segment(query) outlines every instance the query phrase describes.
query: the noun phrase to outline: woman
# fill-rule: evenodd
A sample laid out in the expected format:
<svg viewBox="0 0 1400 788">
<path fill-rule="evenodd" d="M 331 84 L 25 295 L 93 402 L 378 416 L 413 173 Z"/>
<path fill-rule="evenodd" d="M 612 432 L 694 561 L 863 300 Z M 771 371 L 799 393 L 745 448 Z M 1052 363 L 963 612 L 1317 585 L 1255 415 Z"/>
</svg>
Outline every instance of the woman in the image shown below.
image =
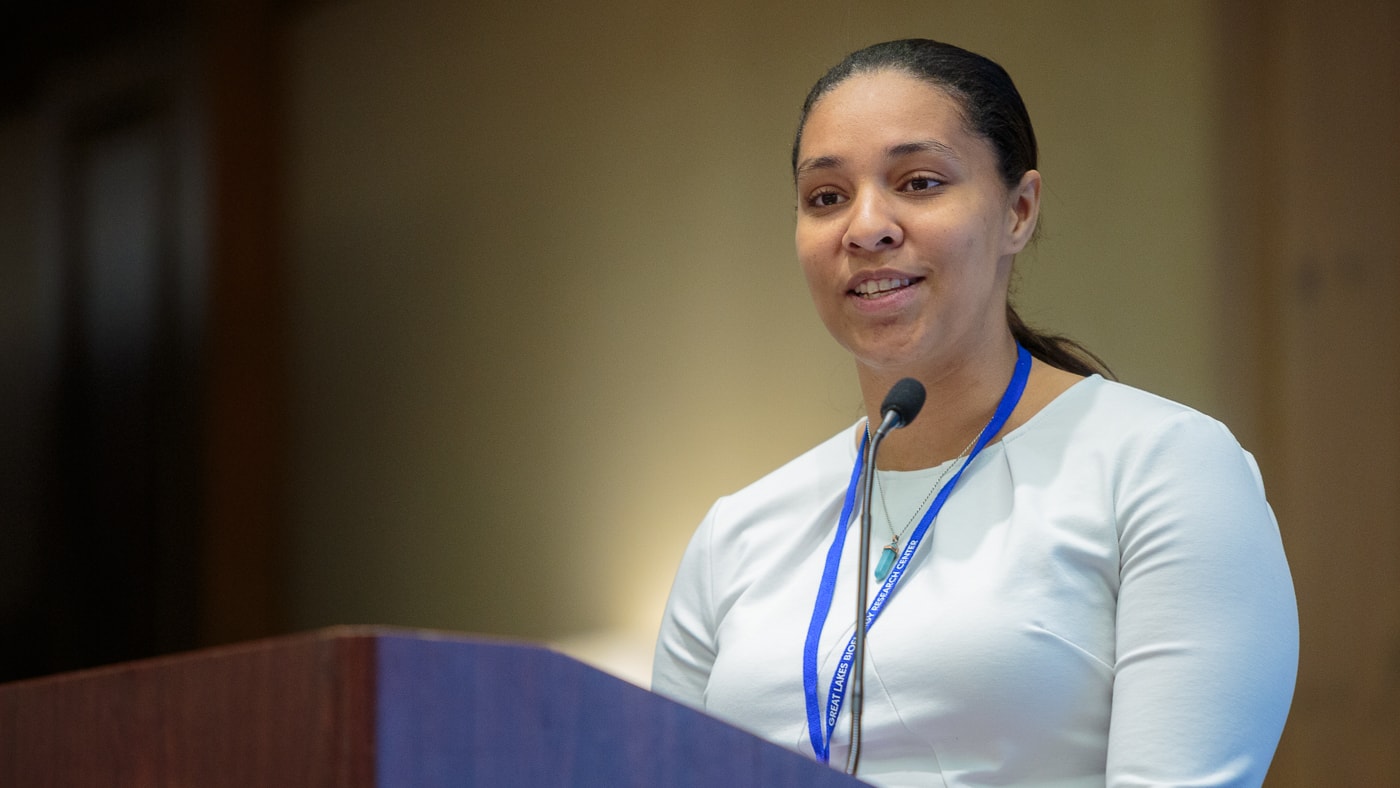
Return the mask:
<svg viewBox="0 0 1400 788">
<path fill-rule="evenodd" d="M 851 55 L 816 83 L 804 106 L 792 157 L 798 200 L 796 246 L 815 306 L 831 335 L 853 355 L 868 419 L 879 424 L 881 402 L 895 380 L 913 376 L 927 388 L 928 404 L 914 422 L 882 443 L 873 497 L 872 597 L 886 596 L 868 635 L 860 777 L 883 785 L 1259 785 L 1275 749 L 1291 698 L 1297 655 L 1296 608 L 1281 542 L 1254 462 L 1222 425 L 1196 411 L 1105 379 L 1093 357 L 1069 341 L 1029 331 L 1007 303 L 1013 260 L 1035 234 L 1041 189 L 1031 122 L 1008 75 L 987 59 L 942 43 L 914 39 L 875 45 Z M 715 503 L 686 552 L 667 606 L 654 665 L 654 688 L 772 740 L 840 766 L 850 745 L 849 715 L 836 709 L 850 639 L 858 544 L 855 468 L 867 433 L 864 419 L 754 484 Z"/>
</svg>

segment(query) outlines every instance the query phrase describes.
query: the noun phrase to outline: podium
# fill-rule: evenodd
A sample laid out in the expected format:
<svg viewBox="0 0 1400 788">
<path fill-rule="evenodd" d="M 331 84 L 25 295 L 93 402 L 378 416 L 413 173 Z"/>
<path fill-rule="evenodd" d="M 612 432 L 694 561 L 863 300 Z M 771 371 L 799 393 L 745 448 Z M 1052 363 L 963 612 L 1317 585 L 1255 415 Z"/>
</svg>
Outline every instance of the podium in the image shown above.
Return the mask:
<svg viewBox="0 0 1400 788">
<path fill-rule="evenodd" d="M 368 627 L 341 627 L 0 685 L 0 785 L 9 788 L 307 786 L 319 788 L 431 788 L 435 786 L 856 786 L 864 784 L 835 770 L 552 651 L 534 646 L 445 633 Z"/>
</svg>

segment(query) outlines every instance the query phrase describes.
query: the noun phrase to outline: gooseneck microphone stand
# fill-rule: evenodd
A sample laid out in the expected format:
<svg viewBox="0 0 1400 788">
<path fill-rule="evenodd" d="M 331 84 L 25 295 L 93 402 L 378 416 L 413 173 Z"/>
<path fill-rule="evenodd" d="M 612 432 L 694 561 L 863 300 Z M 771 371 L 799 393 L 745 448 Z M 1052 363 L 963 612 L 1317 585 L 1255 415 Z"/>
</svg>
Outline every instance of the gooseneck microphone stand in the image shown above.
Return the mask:
<svg viewBox="0 0 1400 788">
<path fill-rule="evenodd" d="M 846 774 L 856 775 L 861 747 L 861 720 L 863 709 L 863 674 L 868 626 L 867 606 L 870 569 L 869 562 L 872 537 L 871 507 L 878 447 L 886 435 L 896 429 L 906 426 L 917 416 L 924 403 L 926 389 L 916 380 L 904 377 L 893 386 L 881 405 L 882 423 L 869 437 L 862 475 L 862 500 L 857 583 L 856 620 L 850 687 L 851 719 L 851 739 L 846 768 Z"/>
</svg>

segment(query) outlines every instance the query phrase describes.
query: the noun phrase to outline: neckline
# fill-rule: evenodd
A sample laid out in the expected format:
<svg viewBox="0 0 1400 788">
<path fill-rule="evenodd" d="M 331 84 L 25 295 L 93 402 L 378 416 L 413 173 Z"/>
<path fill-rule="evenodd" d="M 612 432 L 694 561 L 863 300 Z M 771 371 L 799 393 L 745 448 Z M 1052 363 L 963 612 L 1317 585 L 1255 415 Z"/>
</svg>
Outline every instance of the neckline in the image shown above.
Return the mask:
<svg viewBox="0 0 1400 788">
<path fill-rule="evenodd" d="M 1030 416 L 1026 421 L 985 446 L 983 451 L 993 449 L 1029 430 L 1045 417 L 1045 414 L 1063 407 L 1063 403 L 1072 399 L 1071 395 L 1085 388 L 1085 384 L 1091 382 L 1098 384 L 1105 381 L 1101 374 L 1095 373 L 1079 380 L 1049 401 L 1038 411 Z M 853 459 L 859 451 L 860 443 L 864 435 L 866 418 L 862 417 L 853 424 L 854 441 L 845 441 L 848 456 Z M 924 473 L 941 468 L 949 462 L 954 462 L 955 458 L 936 465 L 904 471 L 877 469 L 876 473 L 911 474 Z"/>
<path fill-rule="evenodd" d="M 876 469 L 876 474 L 888 483 L 901 484 L 926 476 L 933 477 L 950 466 L 966 458 L 963 456 L 959 456 L 933 466 L 909 470 L 894 470 Z M 993 444 L 989 444 L 988 448 Z"/>
</svg>

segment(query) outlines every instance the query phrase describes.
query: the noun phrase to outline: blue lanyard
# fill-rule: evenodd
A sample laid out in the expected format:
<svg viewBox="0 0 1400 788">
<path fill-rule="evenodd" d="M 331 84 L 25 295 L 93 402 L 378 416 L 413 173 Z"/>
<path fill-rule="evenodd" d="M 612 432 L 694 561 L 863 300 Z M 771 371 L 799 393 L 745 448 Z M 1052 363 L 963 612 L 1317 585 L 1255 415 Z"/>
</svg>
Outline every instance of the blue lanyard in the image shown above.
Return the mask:
<svg viewBox="0 0 1400 788">
<path fill-rule="evenodd" d="M 830 744 L 843 704 L 852 665 L 855 640 L 853 635 L 845 649 L 833 676 L 824 713 L 817 698 L 817 663 L 819 639 L 830 611 L 842 551 L 853 513 L 865 456 L 866 440 L 863 436 L 844 500 L 834 539 L 829 549 L 804 647 L 803 658 L 803 677 L 809 735 L 816 758 L 823 763 L 829 762 Z M 866 613 L 867 632 L 873 626 L 905 572 L 932 522 L 937 516 L 963 473 L 986 445 L 1003 427 L 1020 400 L 1031 368 L 1031 354 L 1018 344 L 1018 357 L 1013 375 L 992 418 L 981 432 L 968 457 L 938 493 L 907 542 L 898 559 Z"/>
</svg>

